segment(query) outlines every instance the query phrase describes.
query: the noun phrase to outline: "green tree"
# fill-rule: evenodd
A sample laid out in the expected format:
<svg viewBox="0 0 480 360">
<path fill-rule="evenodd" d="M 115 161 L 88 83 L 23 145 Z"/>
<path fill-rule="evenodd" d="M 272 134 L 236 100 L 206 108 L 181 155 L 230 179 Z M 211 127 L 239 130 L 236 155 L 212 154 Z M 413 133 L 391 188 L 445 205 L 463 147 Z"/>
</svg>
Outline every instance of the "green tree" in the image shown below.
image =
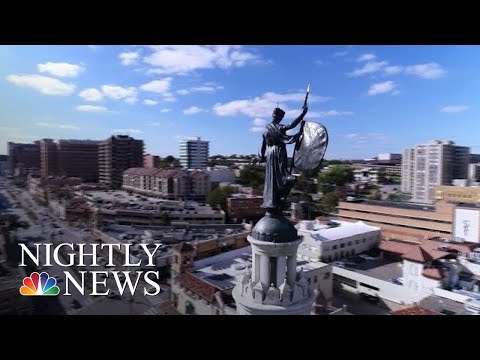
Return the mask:
<svg viewBox="0 0 480 360">
<path fill-rule="evenodd" d="M 369 195 L 368 198 L 372 200 L 381 200 L 381 194 L 380 190 L 376 189 L 372 189 L 374 190 L 371 190 Z"/>
<path fill-rule="evenodd" d="M 348 183 L 353 181 L 354 178 L 352 170 L 348 168 L 344 165 L 332 165 L 329 169 L 321 172 L 318 176 L 318 183 L 320 191 L 324 193 L 331 192 L 337 186 L 343 186 Z"/>
<path fill-rule="evenodd" d="M 227 203 L 227 197 L 231 194 L 235 192 L 234 188 L 230 186 L 227 186 L 222 188 L 218 187 L 211 191 L 207 197 L 207 203 L 212 206 L 219 206 L 222 210 L 226 211 Z"/>
<path fill-rule="evenodd" d="M 320 205 L 322 209 L 323 210 L 327 212 L 332 212 L 336 211 L 336 208 L 341 197 L 341 192 L 337 190 L 335 191 L 329 192 L 324 195 L 320 200 Z"/>
<path fill-rule="evenodd" d="M 300 176 L 298 177 L 297 178 L 294 184 L 293 188 L 299 191 L 301 191 L 307 193 L 316 193 L 317 191 L 317 186 L 314 182 L 309 172 L 301 172 Z"/>
<path fill-rule="evenodd" d="M 238 181 L 240 184 L 253 187 L 255 189 L 259 189 L 264 183 L 265 179 L 265 175 L 264 173 L 265 169 L 261 167 L 251 166 L 246 166 L 240 171 L 240 175 Z"/>
</svg>

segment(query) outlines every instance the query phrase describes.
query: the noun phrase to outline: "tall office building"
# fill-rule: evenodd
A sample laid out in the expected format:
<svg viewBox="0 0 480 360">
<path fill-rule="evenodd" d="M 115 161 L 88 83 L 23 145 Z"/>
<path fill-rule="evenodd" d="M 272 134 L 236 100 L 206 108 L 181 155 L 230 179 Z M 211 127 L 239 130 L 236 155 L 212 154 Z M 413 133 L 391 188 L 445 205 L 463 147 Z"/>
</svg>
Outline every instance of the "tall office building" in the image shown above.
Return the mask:
<svg viewBox="0 0 480 360">
<path fill-rule="evenodd" d="M 8 166 L 11 174 L 13 174 L 14 170 L 18 168 L 23 169 L 40 169 L 40 142 L 38 141 L 32 144 L 8 142 Z"/>
<path fill-rule="evenodd" d="M 414 181 L 415 155 L 415 149 L 405 149 L 403 152 L 401 168 L 401 190 L 406 193 L 413 194 Z"/>
<path fill-rule="evenodd" d="M 209 146 L 209 141 L 205 141 L 198 137 L 196 139 L 180 140 L 180 163 L 183 168 L 190 169 L 204 169 L 208 166 Z"/>
<path fill-rule="evenodd" d="M 99 141 L 87 140 L 59 140 L 57 148 L 58 152 L 59 172 L 63 175 L 70 177 L 76 177 L 81 178 L 86 182 L 98 182 L 98 167 Z"/>
<path fill-rule="evenodd" d="M 41 177 L 56 176 L 62 176 L 82 178 L 86 182 L 98 182 L 98 153 L 99 141 L 87 140 L 60 140 L 56 143 L 50 139 L 43 139 L 41 142 Z"/>
<path fill-rule="evenodd" d="M 113 189 L 121 189 L 123 172 L 130 168 L 139 167 L 143 167 L 144 163 L 143 153 L 144 149 L 144 145 L 143 140 L 137 140 L 127 135 L 115 135 L 106 140 L 100 142 L 99 147 L 99 182 L 105 184 Z"/>
<path fill-rule="evenodd" d="M 402 191 L 412 194 L 412 202 L 429 203 L 433 202 L 435 191 L 435 186 L 440 185 L 451 185 L 453 179 L 467 179 L 470 147 L 457 146 L 451 141 L 440 141 L 436 140 L 429 143 L 417 145 L 414 149 L 405 149 L 402 158 Z"/>
<path fill-rule="evenodd" d="M 59 175 L 58 152 L 57 144 L 51 139 L 42 139 L 40 142 L 41 171 L 41 176 L 44 178 L 51 176 L 55 176 Z"/>
</svg>

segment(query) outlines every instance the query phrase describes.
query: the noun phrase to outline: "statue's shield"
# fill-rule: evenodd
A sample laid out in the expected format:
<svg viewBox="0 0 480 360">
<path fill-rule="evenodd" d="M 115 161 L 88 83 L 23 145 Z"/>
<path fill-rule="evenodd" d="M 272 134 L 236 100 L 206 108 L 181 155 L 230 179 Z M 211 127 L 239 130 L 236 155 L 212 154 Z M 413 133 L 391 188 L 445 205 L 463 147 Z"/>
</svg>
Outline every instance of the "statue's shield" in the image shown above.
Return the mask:
<svg viewBox="0 0 480 360">
<path fill-rule="evenodd" d="M 293 160 L 295 168 L 302 171 L 313 170 L 319 166 L 325 154 L 328 143 L 328 134 L 326 128 L 321 124 L 314 122 L 305 122 L 303 129 L 303 133 L 296 146 Z"/>
</svg>

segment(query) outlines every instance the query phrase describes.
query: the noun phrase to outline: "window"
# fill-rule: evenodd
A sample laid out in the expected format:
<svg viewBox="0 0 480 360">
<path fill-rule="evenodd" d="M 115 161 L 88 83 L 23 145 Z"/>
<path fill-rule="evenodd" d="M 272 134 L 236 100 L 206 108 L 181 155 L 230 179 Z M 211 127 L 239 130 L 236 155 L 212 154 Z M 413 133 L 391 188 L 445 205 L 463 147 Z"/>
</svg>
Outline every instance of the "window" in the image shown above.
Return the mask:
<svg viewBox="0 0 480 360">
<path fill-rule="evenodd" d="M 316 276 L 314 276 L 314 283 L 315 285 L 318 281 L 318 277 Z"/>
<path fill-rule="evenodd" d="M 333 245 L 332 248 L 332 250 L 336 250 L 338 247 L 338 245 Z"/>
<path fill-rule="evenodd" d="M 345 245 L 343 242 L 340 246 L 340 248 L 344 248 L 345 246 Z"/>
<path fill-rule="evenodd" d="M 352 242 L 350 241 L 346 244 L 349 246 L 353 245 L 352 244 Z"/>
<path fill-rule="evenodd" d="M 366 238 L 363 238 L 362 241 L 362 243 L 365 243 L 366 242 Z"/>
<path fill-rule="evenodd" d="M 324 275 L 324 279 L 329 279 L 330 277 L 330 272 L 326 272 Z"/>
<path fill-rule="evenodd" d="M 379 288 L 372 286 L 368 284 L 362 283 L 360 281 L 359 285 L 360 285 L 367 288 L 377 291 L 379 290 Z"/>
<path fill-rule="evenodd" d="M 357 245 L 360 244 L 360 240 L 358 239 L 356 240 L 355 241 L 356 246 Z"/>
</svg>

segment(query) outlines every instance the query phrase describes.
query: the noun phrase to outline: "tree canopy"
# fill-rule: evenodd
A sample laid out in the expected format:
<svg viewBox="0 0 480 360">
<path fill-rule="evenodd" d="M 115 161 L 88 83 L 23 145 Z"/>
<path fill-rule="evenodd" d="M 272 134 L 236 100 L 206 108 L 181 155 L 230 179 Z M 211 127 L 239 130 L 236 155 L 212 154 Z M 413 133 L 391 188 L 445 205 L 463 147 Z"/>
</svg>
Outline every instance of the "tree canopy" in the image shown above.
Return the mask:
<svg viewBox="0 0 480 360">
<path fill-rule="evenodd" d="M 343 186 L 348 183 L 353 181 L 354 178 L 352 170 L 348 168 L 344 165 L 332 165 L 329 169 L 321 172 L 318 177 L 318 181 L 319 189 L 324 193 L 332 191 L 337 186 Z"/>
<path fill-rule="evenodd" d="M 222 210 L 226 211 L 227 205 L 227 197 L 231 194 L 235 192 L 234 188 L 230 186 L 225 186 L 227 187 L 221 187 L 223 188 L 218 187 L 211 191 L 207 197 L 207 203 L 212 206 L 219 206 Z"/>
</svg>

